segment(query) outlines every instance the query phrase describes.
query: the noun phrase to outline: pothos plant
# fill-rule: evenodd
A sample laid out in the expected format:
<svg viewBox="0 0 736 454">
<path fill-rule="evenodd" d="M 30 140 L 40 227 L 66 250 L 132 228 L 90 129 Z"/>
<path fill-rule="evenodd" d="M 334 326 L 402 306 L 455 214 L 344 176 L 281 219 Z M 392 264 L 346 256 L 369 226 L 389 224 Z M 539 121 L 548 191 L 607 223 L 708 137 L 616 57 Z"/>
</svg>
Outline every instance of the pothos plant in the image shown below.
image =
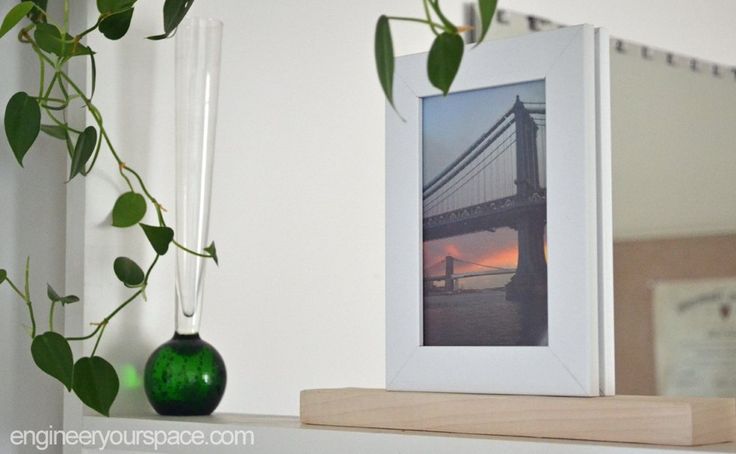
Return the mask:
<svg viewBox="0 0 736 454">
<path fill-rule="evenodd" d="M 385 97 L 394 109 L 393 94 L 394 65 L 395 59 L 390 25 L 390 21 L 405 21 L 418 23 L 426 25 L 435 36 L 427 58 L 427 73 L 429 81 L 446 96 L 461 65 L 465 46 L 461 34 L 472 29 L 469 25 L 456 25 L 447 18 L 440 7 L 439 0 L 422 0 L 424 12 L 424 17 L 418 18 L 380 15 L 376 25 L 375 36 L 375 58 L 378 75 Z M 497 7 L 497 0 L 478 0 L 477 4 L 480 17 L 480 29 L 476 45 L 483 41 L 489 30 Z"/>
<path fill-rule="evenodd" d="M 69 392 L 73 391 L 84 404 L 107 416 L 119 390 L 119 381 L 114 367 L 97 353 L 104 331 L 112 319 L 129 304 L 140 298 L 144 298 L 151 274 L 159 259 L 172 245 L 188 253 L 219 262 L 214 242 L 202 251 L 191 250 L 176 240 L 174 230 L 165 223 L 165 209 L 151 193 L 140 174 L 122 159 L 104 126 L 102 114 L 93 102 L 97 76 L 94 51 L 82 41 L 86 35 L 97 31 L 112 41 L 122 38 L 128 32 L 137 0 L 97 0 L 98 19 L 91 27 L 75 34 L 70 31 L 70 0 L 63 0 L 63 19 L 56 23 L 47 12 L 48 0 L 34 0 L 17 3 L 6 15 L 0 26 L 0 39 L 21 24 L 17 38 L 37 56 L 39 64 L 38 93 L 17 92 L 10 98 L 5 109 L 4 128 L 9 145 L 20 166 L 41 132 L 61 141 L 66 148 L 69 159 L 68 182 L 79 176 L 85 177 L 92 171 L 103 148 L 111 154 L 117 165 L 117 171 L 128 190 L 117 198 L 112 208 L 112 226 L 119 228 L 139 227 L 155 252 L 155 257 L 145 270 L 128 257 L 117 257 L 113 263 L 113 273 L 132 293 L 86 334 L 67 336 L 55 331 L 53 323 L 55 308 L 79 302 L 76 295 L 61 295 L 47 284 L 49 320 L 48 330 L 37 326 L 30 291 L 30 257 L 26 261 L 22 282 L 11 279 L 5 269 L 0 269 L 0 285 L 5 284 L 19 297 L 27 308 L 30 320 L 31 355 L 39 368 L 62 383 Z M 436 35 L 428 56 L 427 69 L 430 82 L 446 96 L 461 64 L 464 48 L 461 34 L 471 27 L 454 25 L 442 12 L 438 0 L 422 0 L 425 14 L 423 18 L 379 16 L 375 35 L 375 56 L 380 84 L 389 103 L 393 106 L 394 51 L 389 21 L 407 21 L 425 24 Z M 163 7 L 164 33 L 148 38 L 157 41 L 172 36 L 195 0 L 165 0 Z M 84 90 L 68 75 L 67 64 L 75 58 L 89 58 L 91 71 L 90 90 Z M 489 31 L 497 0 L 478 0 L 481 23 L 479 43 Z M 93 124 L 82 129 L 71 126 L 64 113 L 73 106 L 84 108 L 91 116 Z M 96 339 L 91 354 L 74 360 L 70 342 Z M 157 225 L 142 223 L 149 205 L 156 211 Z"/>
<path fill-rule="evenodd" d="M 122 159 L 105 128 L 102 114 L 93 102 L 97 76 L 94 51 L 81 40 L 90 33 L 97 32 L 112 40 L 121 39 L 128 31 L 137 0 L 97 0 L 98 18 L 92 26 L 77 33 L 70 31 L 70 0 L 63 0 L 63 17 L 57 23 L 47 11 L 48 0 L 34 0 L 19 2 L 7 13 L 0 27 L 0 39 L 19 25 L 18 40 L 37 56 L 39 67 L 38 93 L 16 92 L 7 103 L 4 119 L 5 134 L 17 162 L 22 168 L 24 159 L 41 132 L 61 141 L 66 148 L 69 158 L 68 181 L 91 173 L 103 148 L 111 154 L 117 165 L 117 171 L 127 190 L 117 198 L 112 207 L 112 226 L 119 228 L 139 228 L 155 252 L 155 256 L 145 271 L 129 257 L 119 257 L 114 260 L 112 271 L 131 294 L 103 319 L 94 324 L 89 333 L 76 336 L 65 336 L 54 329 L 54 310 L 79 301 L 76 295 L 61 295 L 49 284 L 47 288 L 49 320 L 48 329 L 37 326 L 30 292 L 30 258 L 26 260 L 22 283 L 11 278 L 4 269 L 0 269 L 0 284 L 4 283 L 24 302 L 29 314 L 32 358 L 39 368 L 62 383 L 69 392 L 73 391 L 85 405 L 107 416 L 119 390 L 119 381 L 113 365 L 96 353 L 105 330 L 113 318 L 129 304 L 145 295 L 150 276 L 159 259 L 172 245 L 188 253 L 218 261 L 214 242 L 202 251 L 191 250 L 176 240 L 174 230 L 166 224 L 164 216 L 165 209 L 151 193 L 140 174 Z M 148 39 L 157 40 L 171 37 L 191 6 L 194 0 L 165 0 L 163 11 L 164 32 Z M 68 62 L 81 58 L 89 58 L 91 71 L 90 90 L 83 90 L 68 73 Z M 91 125 L 82 129 L 70 124 L 65 115 L 67 110 L 75 107 L 85 108 L 92 117 Z M 74 360 L 69 342 L 96 339 L 91 354 Z M 149 206 L 156 211 L 157 225 L 141 223 Z"/>
</svg>

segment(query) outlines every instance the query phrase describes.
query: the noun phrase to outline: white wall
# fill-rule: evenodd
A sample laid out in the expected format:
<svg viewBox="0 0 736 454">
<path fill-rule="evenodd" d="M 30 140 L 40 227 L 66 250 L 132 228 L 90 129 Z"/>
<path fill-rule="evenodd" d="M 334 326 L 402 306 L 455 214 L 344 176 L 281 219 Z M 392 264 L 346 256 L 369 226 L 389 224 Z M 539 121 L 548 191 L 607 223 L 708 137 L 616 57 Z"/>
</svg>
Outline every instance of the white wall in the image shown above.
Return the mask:
<svg viewBox="0 0 736 454">
<path fill-rule="evenodd" d="M 733 177 L 736 170 L 736 153 L 732 152 L 736 136 L 733 123 L 736 118 L 736 79 L 729 66 L 719 63 L 720 76 L 714 76 L 712 63 L 700 59 L 697 70 L 690 69 L 690 58 L 675 52 L 672 63 L 667 61 L 667 51 L 654 49 L 647 42 L 648 52 L 646 59 L 642 55 L 643 47 L 627 39 L 623 43 L 623 52 L 617 49 L 616 44 L 621 35 L 613 35 L 611 55 L 611 88 L 613 171 L 613 215 L 615 240 L 736 233 L 736 204 L 718 202 L 733 190 Z M 527 16 L 508 12 L 503 23 L 494 27 L 490 36 L 510 37 L 530 33 Z M 544 29 L 556 29 L 557 23 L 539 24 Z"/>
<path fill-rule="evenodd" d="M 230 380 L 220 411 L 296 414 L 299 390 L 312 387 L 384 386 L 383 209 L 383 102 L 373 66 L 373 28 L 378 14 L 422 15 L 420 0 L 356 2 L 321 0 L 306 2 L 269 0 L 243 1 L 196 2 L 192 14 L 218 16 L 226 22 L 211 233 L 220 250 L 221 267 L 209 267 L 202 334 L 220 349 L 229 367 Z M 144 2 L 138 7 L 132 32 L 120 45 L 93 38 L 90 45 L 99 51 L 97 100 L 112 134 L 127 162 L 141 171 L 167 207 L 173 206 L 173 48 L 171 42 L 153 43 L 141 38 L 160 29 L 159 2 Z M 545 15 L 564 23 L 590 22 L 611 28 L 612 34 L 736 64 L 736 51 L 723 43 L 734 42 L 736 32 L 727 21 L 736 10 L 728 1 L 712 2 L 709 10 L 689 11 L 682 2 L 507 0 L 502 7 Z M 87 321 L 97 321 L 125 296 L 112 274 L 112 260 L 123 253 L 144 263 L 151 256 L 141 234 L 135 229 L 120 232 L 108 227 L 110 210 L 117 194 L 124 190 L 109 158 L 98 162 L 98 173 L 87 182 L 87 246 L 85 250 Z M 140 370 L 149 352 L 173 333 L 173 255 L 166 257 L 153 279 L 148 301 L 135 303 L 110 325 L 100 351 L 119 364 L 129 364 Z M 426 51 L 432 35 L 416 24 L 396 26 L 395 40 L 400 53 Z M 124 389 L 113 411 L 119 414 L 147 410 L 142 389 Z M 449 8 L 459 12 L 461 1 L 447 2 Z"/>
<path fill-rule="evenodd" d="M 649 0 L 645 1 L 629 0 L 499 0 L 500 7 L 548 18 L 557 22 L 567 24 L 587 23 L 607 27 L 612 35 L 651 46 L 671 50 L 684 55 L 689 55 L 730 65 L 736 65 L 736 47 L 730 44 L 736 39 L 736 30 L 732 25 L 732 19 L 736 13 L 736 4 L 730 0 L 710 0 L 703 2 L 695 2 L 684 0 Z"/>
<path fill-rule="evenodd" d="M 56 147 L 52 140 L 42 136 L 26 156 L 24 170 L 19 167 L 9 147 L 3 130 L 0 137 L 0 268 L 6 269 L 15 283 L 22 285 L 26 255 L 31 257 L 31 292 L 35 307 L 39 332 L 44 332 L 48 325 L 48 300 L 46 296 L 46 282 L 50 283 L 61 292 L 64 288 L 65 174 L 64 149 Z M 27 309 L 7 285 L 0 286 L 0 384 L 0 452 L 11 454 L 38 452 L 32 447 L 14 447 L 9 440 L 9 434 L 14 430 L 48 430 L 50 424 L 57 429 L 61 428 L 62 386 L 36 368 L 30 353 L 31 340 L 24 327 L 30 323 Z M 25 90 L 34 95 L 37 90 L 37 60 L 34 54 L 17 43 L 12 36 L 6 36 L 0 42 L 0 112 L 0 119 L 4 114 L 6 101 L 17 91 Z M 63 318 L 58 316 L 55 327 L 63 328 Z M 8 1 L 0 4 L 0 14 L 4 15 Z M 48 453 L 62 452 L 56 448 L 49 448 Z"/>
</svg>

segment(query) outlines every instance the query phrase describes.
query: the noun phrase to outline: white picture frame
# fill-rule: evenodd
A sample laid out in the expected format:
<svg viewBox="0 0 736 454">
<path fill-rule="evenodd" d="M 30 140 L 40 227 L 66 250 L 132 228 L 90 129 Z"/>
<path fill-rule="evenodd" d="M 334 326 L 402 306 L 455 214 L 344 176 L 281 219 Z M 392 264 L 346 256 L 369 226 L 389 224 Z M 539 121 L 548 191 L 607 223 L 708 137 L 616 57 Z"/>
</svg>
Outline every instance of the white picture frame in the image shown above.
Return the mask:
<svg viewBox="0 0 736 454">
<path fill-rule="evenodd" d="M 546 163 L 548 267 L 548 342 L 547 346 L 423 346 L 422 221 L 422 98 L 441 94 L 426 78 L 426 53 L 397 58 L 394 88 L 394 103 L 403 120 L 387 105 L 386 117 L 386 388 L 392 390 L 510 394 L 593 396 L 614 394 L 610 173 L 610 149 L 607 33 L 587 24 L 466 47 L 463 63 L 451 89 L 453 93 L 544 79 L 545 83 L 547 159 Z"/>
</svg>

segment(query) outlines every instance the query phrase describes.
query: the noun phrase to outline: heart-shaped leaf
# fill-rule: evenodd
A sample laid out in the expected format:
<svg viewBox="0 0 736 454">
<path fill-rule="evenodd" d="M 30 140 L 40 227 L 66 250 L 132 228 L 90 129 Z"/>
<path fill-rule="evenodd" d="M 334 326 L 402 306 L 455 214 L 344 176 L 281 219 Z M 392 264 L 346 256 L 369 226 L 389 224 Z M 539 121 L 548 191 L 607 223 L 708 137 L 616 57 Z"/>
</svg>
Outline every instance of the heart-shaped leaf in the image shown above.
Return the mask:
<svg viewBox="0 0 736 454">
<path fill-rule="evenodd" d="M 85 165 L 91 157 L 95 149 L 97 142 L 97 130 L 92 126 L 88 126 L 78 137 L 71 160 L 70 173 L 69 180 L 73 179 L 78 174 L 84 171 Z"/>
<path fill-rule="evenodd" d="M 100 22 L 99 29 L 102 34 L 107 38 L 111 40 L 117 40 L 123 37 L 128 32 L 134 12 L 134 9 L 131 8 L 107 17 Z"/>
<path fill-rule="evenodd" d="M 375 47 L 374 51 L 378 75 L 384 94 L 389 102 L 393 107 L 393 96 L 392 92 L 393 88 L 394 69 L 395 59 L 389 20 L 387 16 L 381 15 L 377 21 L 375 33 Z"/>
<path fill-rule="evenodd" d="M 47 295 L 50 301 L 54 302 L 58 302 L 64 305 L 74 303 L 79 301 L 78 297 L 74 295 L 61 296 L 52 288 L 50 284 L 47 284 Z"/>
<path fill-rule="evenodd" d="M 34 7 L 34 3 L 31 1 L 24 1 L 14 6 L 6 15 L 0 27 L 0 38 L 1 38 L 24 18 Z"/>
<path fill-rule="evenodd" d="M 50 136 L 60 140 L 67 140 L 67 131 L 64 127 L 57 125 L 41 125 L 40 128 L 41 131 Z"/>
<path fill-rule="evenodd" d="M 114 273 L 122 283 L 129 287 L 136 287 L 143 283 L 145 277 L 142 269 L 132 260 L 126 257 L 117 257 L 114 262 Z"/>
<path fill-rule="evenodd" d="M 22 167 L 24 157 L 38 136 L 40 129 L 41 114 L 39 106 L 36 100 L 24 92 L 18 92 L 11 97 L 6 107 L 4 123 L 6 135 L 11 148 L 17 160 Z"/>
<path fill-rule="evenodd" d="M 140 223 L 140 225 L 153 248 L 158 255 L 165 255 L 169 248 L 169 246 L 174 237 L 174 232 L 171 228 L 167 227 L 153 226 Z"/>
<path fill-rule="evenodd" d="M 185 16 L 195 0 L 166 0 L 163 9 L 164 34 L 148 37 L 148 39 L 155 40 L 165 39 L 171 36 Z"/>
<path fill-rule="evenodd" d="M 90 48 L 74 40 L 72 36 L 67 33 L 63 39 L 59 29 L 53 25 L 44 23 L 36 24 L 34 35 L 35 40 L 39 47 L 46 52 L 62 57 L 70 57 L 82 55 L 87 55 L 92 52 Z"/>
<path fill-rule="evenodd" d="M 119 391 L 119 380 L 114 368 L 109 362 L 98 356 L 80 358 L 74 365 L 73 369 L 74 373 L 73 389 L 75 393 L 84 404 L 96 411 L 106 416 L 109 416 L 109 411 Z"/>
<path fill-rule="evenodd" d="M 497 4 L 497 0 L 478 0 L 478 9 L 480 13 L 481 21 L 481 31 L 480 35 L 477 40 L 478 44 L 483 41 L 491 26 L 493 16 L 496 10 Z"/>
<path fill-rule="evenodd" d="M 464 48 L 464 44 L 462 39 L 458 34 L 454 34 L 443 32 L 436 37 L 430 50 L 427 61 L 427 69 L 429 79 L 433 86 L 441 90 L 444 95 L 448 93 L 451 85 L 458 71 L 462 59 Z"/>
<path fill-rule="evenodd" d="M 213 240 L 210 245 L 208 247 L 204 248 L 204 251 L 211 255 L 215 263 L 219 266 L 219 263 L 216 248 L 215 243 Z"/>
<path fill-rule="evenodd" d="M 71 349 L 67 340 L 61 335 L 55 332 L 50 331 L 34 337 L 31 346 L 31 351 L 34 362 L 38 367 L 49 375 L 57 379 L 66 386 L 67 390 L 71 390 L 73 381 L 73 357 Z"/>
<path fill-rule="evenodd" d="M 112 213 L 112 225 L 116 227 L 129 227 L 135 225 L 142 220 L 145 215 L 147 208 L 145 198 L 140 194 L 132 192 L 123 193 L 116 201 Z"/>
<path fill-rule="evenodd" d="M 6 270 L 2 269 L 0 269 L 0 284 L 2 284 L 7 278 L 7 274 Z"/>
</svg>

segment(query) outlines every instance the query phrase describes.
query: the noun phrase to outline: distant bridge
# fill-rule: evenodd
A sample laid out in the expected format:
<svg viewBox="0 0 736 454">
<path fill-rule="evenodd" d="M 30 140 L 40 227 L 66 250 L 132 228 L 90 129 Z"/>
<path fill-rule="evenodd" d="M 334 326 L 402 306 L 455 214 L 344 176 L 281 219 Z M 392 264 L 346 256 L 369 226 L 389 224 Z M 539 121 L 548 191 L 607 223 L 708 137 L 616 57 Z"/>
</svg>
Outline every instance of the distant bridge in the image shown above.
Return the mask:
<svg viewBox="0 0 736 454">
<path fill-rule="evenodd" d="M 438 291 L 452 293 L 461 290 L 457 282 L 461 279 L 489 276 L 514 274 L 516 269 L 491 266 L 472 262 L 450 256 L 446 256 L 443 260 L 427 268 L 427 270 L 443 267 L 444 274 L 429 276 L 424 277 L 425 292 L 436 292 Z M 455 270 L 455 263 L 458 262 L 477 267 L 487 268 L 481 271 L 458 273 Z M 439 288 L 434 284 L 440 281 L 443 285 Z"/>
<path fill-rule="evenodd" d="M 512 300 L 522 300 L 531 297 L 547 297 L 547 268 L 544 249 L 544 239 L 546 220 L 546 180 L 544 175 L 546 152 L 546 112 L 544 103 L 524 103 L 517 97 L 513 106 L 503 115 L 466 150 L 423 187 L 423 221 L 424 241 L 446 238 L 481 231 L 492 231 L 500 226 L 516 229 L 518 238 L 518 260 L 517 269 L 495 274 L 514 274 L 506 289 L 506 298 Z M 442 277 L 450 286 L 447 291 L 455 291 L 454 280 L 460 277 L 452 272 Z"/>
</svg>

